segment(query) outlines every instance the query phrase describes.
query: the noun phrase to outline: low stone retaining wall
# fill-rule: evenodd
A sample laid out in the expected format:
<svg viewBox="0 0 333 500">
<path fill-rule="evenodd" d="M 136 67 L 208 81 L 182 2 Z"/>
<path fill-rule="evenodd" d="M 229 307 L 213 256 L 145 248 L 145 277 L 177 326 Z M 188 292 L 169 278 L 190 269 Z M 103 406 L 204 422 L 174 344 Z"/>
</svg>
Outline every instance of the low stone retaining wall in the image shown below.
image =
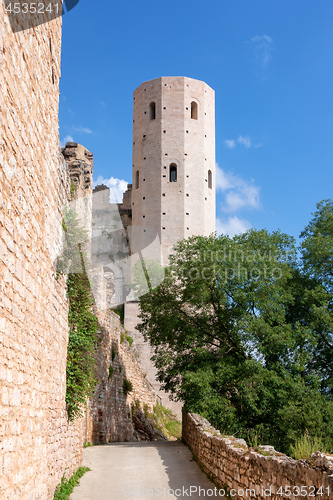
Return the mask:
<svg viewBox="0 0 333 500">
<path fill-rule="evenodd" d="M 250 498 L 279 500 L 286 498 L 293 500 L 298 500 L 302 498 L 328 500 L 333 498 L 333 456 L 325 455 L 319 452 L 312 455 L 310 460 L 295 460 L 283 454 L 276 452 L 272 446 L 260 446 L 261 453 L 256 452 L 253 448 L 249 448 L 244 440 L 231 437 L 223 437 L 220 432 L 213 428 L 208 421 L 198 415 L 183 413 L 183 440 L 192 451 L 195 457 L 207 474 L 219 485 L 229 491 L 231 497 L 237 499 Z"/>
</svg>

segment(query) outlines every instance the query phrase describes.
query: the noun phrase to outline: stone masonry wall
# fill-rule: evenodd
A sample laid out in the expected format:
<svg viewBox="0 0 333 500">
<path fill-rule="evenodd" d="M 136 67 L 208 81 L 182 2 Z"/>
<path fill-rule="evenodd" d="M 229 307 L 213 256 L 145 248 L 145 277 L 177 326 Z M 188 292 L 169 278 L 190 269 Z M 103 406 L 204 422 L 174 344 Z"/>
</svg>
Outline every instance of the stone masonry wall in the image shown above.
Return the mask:
<svg viewBox="0 0 333 500">
<path fill-rule="evenodd" d="M 223 437 L 207 421 L 198 415 L 183 413 L 183 438 L 206 473 L 210 475 L 221 488 L 226 487 L 230 492 L 232 498 L 239 499 L 248 498 L 280 500 L 284 498 L 295 500 L 302 498 L 319 498 L 325 500 L 332 498 L 333 492 L 333 457 L 318 452 L 312 455 L 310 461 L 304 460 L 294 460 L 287 456 L 277 452 L 270 446 L 264 446 L 260 447 L 264 454 L 258 453 L 252 448 L 248 448 L 244 440 L 231 437 Z"/>
<path fill-rule="evenodd" d="M 81 463 L 83 419 L 72 425 L 68 424 L 65 403 L 66 379 L 66 360 L 68 337 L 68 309 L 65 280 L 60 276 L 57 281 L 54 264 L 62 242 L 62 208 L 69 194 L 65 163 L 59 159 L 58 116 L 61 37 L 61 18 L 29 30 L 13 34 L 4 7 L 4 2 L 0 2 L 0 279 L 0 496 L 1 500 L 52 499 L 55 487 L 65 473 L 69 476 Z"/>
<path fill-rule="evenodd" d="M 94 444 L 117 441 L 126 441 L 136 440 L 131 415 L 131 406 L 138 400 L 141 408 L 145 405 L 152 411 L 158 400 L 151 386 L 140 370 L 139 365 L 129 344 L 125 337 L 125 331 L 121 325 L 119 316 L 111 310 L 97 311 L 100 327 L 100 343 L 96 354 L 98 371 L 97 372 L 98 384 L 89 405 L 89 415 L 87 421 L 85 440 Z M 126 396 L 123 391 L 123 381 L 126 377 L 133 385 L 133 391 Z"/>
</svg>

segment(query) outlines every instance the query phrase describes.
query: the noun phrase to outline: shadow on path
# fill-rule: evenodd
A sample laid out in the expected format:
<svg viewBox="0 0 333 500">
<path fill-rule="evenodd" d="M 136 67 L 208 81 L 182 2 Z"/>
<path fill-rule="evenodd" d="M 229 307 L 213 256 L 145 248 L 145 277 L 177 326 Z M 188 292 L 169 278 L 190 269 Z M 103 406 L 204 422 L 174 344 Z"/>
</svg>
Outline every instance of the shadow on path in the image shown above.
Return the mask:
<svg viewBox="0 0 333 500">
<path fill-rule="evenodd" d="M 151 499 L 158 498 L 171 500 L 188 498 L 194 500 L 205 498 L 226 498 L 219 494 L 213 483 L 211 483 L 200 469 L 196 462 L 192 460 L 192 455 L 188 448 L 180 442 L 158 442 L 125 443 L 116 443 L 84 449 L 83 465 L 92 469 L 81 478 L 79 486 L 75 488 L 69 500 L 94 500 Z"/>
</svg>

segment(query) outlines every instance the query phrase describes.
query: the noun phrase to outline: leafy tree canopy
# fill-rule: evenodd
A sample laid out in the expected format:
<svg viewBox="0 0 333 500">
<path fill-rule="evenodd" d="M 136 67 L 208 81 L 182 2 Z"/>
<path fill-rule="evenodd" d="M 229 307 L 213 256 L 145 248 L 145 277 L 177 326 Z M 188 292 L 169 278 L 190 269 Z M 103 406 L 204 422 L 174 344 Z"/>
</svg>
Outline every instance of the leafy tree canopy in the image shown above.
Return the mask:
<svg viewBox="0 0 333 500">
<path fill-rule="evenodd" d="M 277 231 L 269 234 L 266 230 L 251 230 L 232 238 L 226 236 L 194 237 L 178 242 L 162 283 L 141 298 L 141 322 L 138 328 L 150 342 L 155 351 L 154 360 L 162 386 L 173 393 L 174 398 L 183 401 L 187 410 L 198 412 L 223 431 L 247 437 L 248 433 L 257 433 L 265 444 L 273 444 L 281 451 L 287 452 L 298 437 L 306 432 L 325 438 L 327 446 L 331 446 L 330 439 L 333 430 L 332 379 L 333 353 L 331 296 L 320 276 L 297 264 L 294 238 Z M 310 244 L 306 246 L 306 238 L 312 238 L 316 228 L 310 225 L 304 234 L 303 255 L 310 259 Z M 325 237 L 333 239 L 333 231 Z"/>
</svg>

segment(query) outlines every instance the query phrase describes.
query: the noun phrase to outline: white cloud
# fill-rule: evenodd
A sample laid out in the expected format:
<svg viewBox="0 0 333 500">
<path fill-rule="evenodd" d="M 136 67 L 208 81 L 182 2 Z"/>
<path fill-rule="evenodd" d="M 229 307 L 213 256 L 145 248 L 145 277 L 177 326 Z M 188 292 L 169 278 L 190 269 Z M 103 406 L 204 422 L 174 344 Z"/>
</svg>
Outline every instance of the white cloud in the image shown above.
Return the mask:
<svg viewBox="0 0 333 500">
<path fill-rule="evenodd" d="M 110 188 L 110 203 L 121 203 L 122 201 L 123 194 L 127 189 L 127 185 L 128 185 L 127 181 L 112 177 L 108 179 L 104 179 L 102 176 L 98 176 L 97 180 L 93 182 L 93 188 L 101 184 L 105 185 Z"/>
<path fill-rule="evenodd" d="M 73 137 L 68 135 L 69 136 L 67 136 L 61 141 L 60 142 L 60 146 L 61 148 L 65 147 L 66 143 L 69 142 L 73 142 Z"/>
<path fill-rule="evenodd" d="M 224 140 L 224 142 L 227 148 L 232 149 L 233 149 L 238 145 L 236 144 L 240 144 L 246 148 L 251 148 L 252 144 L 252 140 L 249 138 L 251 137 L 239 135 L 238 139 L 237 140 L 233 139 L 228 139 Z M 253 146 L 256 147 L 258 146 Z"/>
<path fill-rule="evenodd" d="M 243 233 L 252 227 L 249 221 L 245 219 L 241 219 L 236 216 L 232 216 L 223 221 L 221 218 L 217 218 L 216 223 L 216 230 L 217 234 L 228 234 L 231 238 L 237 234 Z"/>
<path fill-rule="evenodd" d="M 227 138 L 224 142 L 226 146 L 227 147 L 231 149 L 234 149 L 236 146 L 236 141 L 234 140 L 227 140 Z"/>
<path fill-rule="evenodd" d="M 251 38 L 251 42 L 254 50 L 255 62 L 263 68 L 267 66 L 267 65 L 271 59 L 271 53 L 273 49 L 273 42 L 272 38 L 266 35 L 260 36 L 257 35 Z"/>
<path fill-rule="evenodd" d="M 251 139 L 249 137 L 245 137 L 240 135 L 237 140 L 239 144 L 241 144 L 246 148 L 250 148 L 252 144 L 252 143 Z"/>
<path fill-rule="evenodd" d="M 92 130 L 88 128 L 80 126 L 81 127 L 77 127 L 73 126 L 73 129 L 75 132 L 88 134 L 92 134 Z"/>
<path fill-rule="evenodd" d="M 225 212 L 235 212 L 241 209 L 245 208 L 260 209 L 260 187 L 256 186 L 253 180 L 249 181 L 238 176 L 230 172 L 225 171 L 216 164 L 216 189 L 225 193 L 224 200 L 226 201 L 222 205 L 222 210 Z"/>
</svg>

